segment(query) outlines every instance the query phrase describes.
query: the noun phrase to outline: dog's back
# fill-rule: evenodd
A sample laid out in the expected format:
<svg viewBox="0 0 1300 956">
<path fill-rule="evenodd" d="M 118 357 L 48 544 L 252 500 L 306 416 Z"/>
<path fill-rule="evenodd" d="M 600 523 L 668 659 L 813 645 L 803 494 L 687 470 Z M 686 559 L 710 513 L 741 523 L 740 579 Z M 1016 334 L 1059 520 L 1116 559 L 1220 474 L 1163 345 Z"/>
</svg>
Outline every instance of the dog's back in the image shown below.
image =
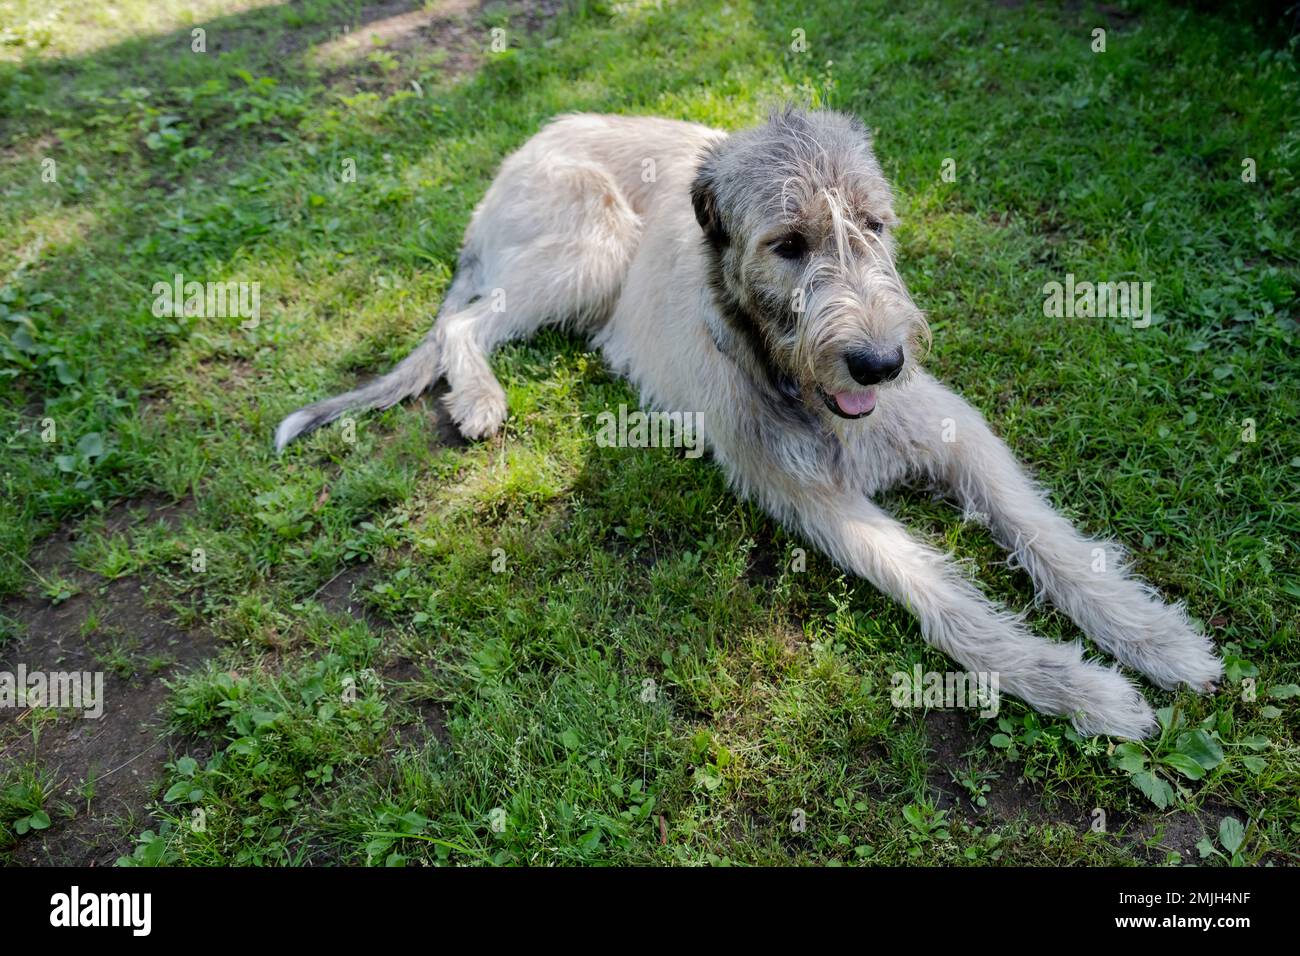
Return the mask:
<svg viewBox="0 0 1300 956">
<path fill-rule="evenodd" d="M 650 117 L 591 114 L 567 114 L 554 119 L 503 164 L 502 173 L 512 166 L 542 168 L 557 162 L 591 163 L 603 169 L 613 180 L 623 197 L 638 215 L 645 215 L 658 197 L 662 196 L 665 177 L 689 183 L 706 148 L 726 136 L 725 132 L 694 123 Z"/>
</svg>

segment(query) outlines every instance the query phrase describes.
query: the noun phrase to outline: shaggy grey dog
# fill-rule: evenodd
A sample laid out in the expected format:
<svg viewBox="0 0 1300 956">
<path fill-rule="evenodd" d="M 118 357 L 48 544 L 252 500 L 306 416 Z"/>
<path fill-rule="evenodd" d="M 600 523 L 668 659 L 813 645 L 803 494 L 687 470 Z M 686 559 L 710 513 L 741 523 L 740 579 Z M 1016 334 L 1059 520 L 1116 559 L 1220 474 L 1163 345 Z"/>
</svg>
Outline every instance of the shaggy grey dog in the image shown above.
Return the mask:
<svg viewBox="0 0 1300 956">
<path fill-rule="evenodd" d="M 277 448 L 349 410 L 388 407 L 447 378 L 449 412 L 467 438 L 496 433 L 507 413 L 505 395 L 487 361 L 494 346 L 559 323 L 588 334 L 610 364 L 634 382 L 649 407 L 700 413 L 705 443 L 736 489 L 914 613 L 927 640 L 971 671 L 996 675 L 1001 688 L 1046 713 L 1068 715 L 1082 733 L 1144 737 L 1157 726 L 1151 707 L 1125 675 L 1084 658 L 1081 646 L 1035 637 L 1014 614 L 995 606 L 940 552 L 921 542 L 871 499 L 904 479 L 927 479 L 946 489 L 967 513 L 982 515 L 1043 595 L 1068 614 L 1098 647 L 1163 687 L 1212 690 L 1223 670 L 1210 641 L 1192 628 L 1184 612 L 1129 575 L 1116 546 L 1084 537 L 1053 509 L 976 410 L 921 369 L 917 358 L 928 328 L 895 269 L 893 200 L 864 126 L 842 113 L 789 110 L 734 136 L 693 124 L 650 118 L 574 115 L 555 120 L 507 160 L 470 221 L 457 273 L 431 332 L 391 373 L 359 390 L 295 411 L 277 428 Z"/>
</svg>

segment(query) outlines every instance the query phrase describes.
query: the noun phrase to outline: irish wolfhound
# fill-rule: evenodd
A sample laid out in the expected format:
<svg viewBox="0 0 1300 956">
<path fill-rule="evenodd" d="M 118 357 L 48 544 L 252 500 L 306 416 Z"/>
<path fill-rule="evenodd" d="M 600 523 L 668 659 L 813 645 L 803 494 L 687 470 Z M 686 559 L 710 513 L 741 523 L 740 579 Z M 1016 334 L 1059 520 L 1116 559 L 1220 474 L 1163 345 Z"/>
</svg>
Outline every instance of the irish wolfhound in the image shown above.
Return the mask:
<svg viewBox="0 0 1300 956">
<path fill-rule="evenodd" d="M 917 539 L 871 499 L 906 478 L 929 480 L 946 490 L 967 513 L 981 515 L 1043 594 L 1069 615 L 1098 647 L 1165 688 L 1213 689 L 1223 670 L 1210 641 L 1191 627 L 1184 611 L 1129 575 L 1117 547 L 1082 535 L 1051 507 L 978 411 L 918 367 L 917 354 L 928 328 L 895 269 L 893 200 L 864 125 L 842 113 L 787 110 L 758 127 L 731 135 L 702 126 L 653 118 L 577 115 L 558 118 L 508 158 L 469 222 L 457 272 L 431 332 L 391 373 L 357 390 L 295 411 L 277 428 L 276 448 L 351 409 L 389 407 L 447 377 L 449 414 L 469 439 L 493 435 L 507 415 L 506 396 L 487 362 L 494 347 L 554 323 L 583 331 L 653 408 L 699 412 L 705 442 L 735 488 L 852 572 L 906 606 L 918 619 L 924 638 L 972 672 L 997 673 L 1001 688 L 1046 713 L 1069 716 L 1081 733 L 1142 737 L 1156 728 L 1152 707 L 1121 672 L 1084 659 L 1081 645 L 1038 638 L 1014 615 L 990 602 L 944 554 Z"/>
</svg>

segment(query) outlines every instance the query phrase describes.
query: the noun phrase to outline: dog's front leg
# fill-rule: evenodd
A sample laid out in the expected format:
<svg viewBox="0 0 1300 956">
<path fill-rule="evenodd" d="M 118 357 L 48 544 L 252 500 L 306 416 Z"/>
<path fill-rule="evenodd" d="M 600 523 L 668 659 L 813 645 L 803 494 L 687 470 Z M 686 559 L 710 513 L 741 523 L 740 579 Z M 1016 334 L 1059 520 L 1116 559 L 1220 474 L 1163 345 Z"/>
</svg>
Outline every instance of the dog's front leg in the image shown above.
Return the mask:
<svg viewBox="0 0 1300 956">
<path fill-rule="evenodd" d="M 1186 684 L 1198 691 L 1211 690 L 1224 671 L 1210 641 L 1194 630 L 1181 606 L 1165 604 L 1153 589 L 1129 576 L 1122 553 L 1115 545 L 1084 536 L 1056 512 L 975 409 L 934 380 L 924 380 L 917 385 L 925 394 L 912 406 L 930 419 L 912 423 L 922 434 L 931 434 L 935 477 L 946 485 L 966 510 L 985 516 L 995 536 L 1030 574 L 1038 591 L 1067 613 L 1098 646 L 1168 690 Z"/>
<path fill-rule="evenodd" d="M 912 537 L 903 526 L 863 496 L 832 491 L 814 492 L 806 488 L 793 497 L 794 515 L 799 528 L 840 566 L 864 578 L 915 614 L 927 641 L 971 671 L 997 676 L 999 689 L 1021 698 L 1041 712 L 1069 716 L 1082 734 L 1107 734 L 1135 738 L 1147 736 L 1156 726 L 1152 710 L 1133 685 L 1117 671 L 1083 660 L 1080 645 L 1053 642 L 1030 633 L 1012 615 L 997 607 L 958 573 L 949 558 Z"/>
</svg>

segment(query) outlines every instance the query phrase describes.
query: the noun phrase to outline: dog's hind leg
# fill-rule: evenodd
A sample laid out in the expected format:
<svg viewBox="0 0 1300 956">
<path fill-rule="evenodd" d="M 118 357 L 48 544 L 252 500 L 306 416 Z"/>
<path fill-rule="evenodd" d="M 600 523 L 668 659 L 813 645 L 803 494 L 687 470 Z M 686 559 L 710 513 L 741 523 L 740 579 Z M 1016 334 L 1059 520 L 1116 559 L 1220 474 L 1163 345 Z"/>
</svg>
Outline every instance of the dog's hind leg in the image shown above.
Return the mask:
<svg viewBox="0 0 1300 956">
<path fill-rule="evenodd" d="M 935 476 L 949 487 L 965 510 L 985 515 L 996 538 L 1030 574 L 1038 591 L 1069 615 L 1097 645 L 1123 663 L 1143 673 L 1161 688 L 1175 689 L 1184 683 L 1196 691 L 1209 691 L 1222 678 L 1223 668 L 1210 640 L 1193 629 L 1181 605 L 1166 605 L 1155 590 L 1128 575 L 1122 552 L 1113 544 L 1086 537 L 1055 511 L 976 410 L 936 382 L 922 382 L 926 397 L 915 404 L 933 418 L 927 432 L 938 437 L 945 419 L 951 422 L 948 442 L 934 440 Z"/>
<path fill-rule="evenodd" d="M 443 317 L 436 330 L 442 350 L 444 371 L 451 389 L 443 401 L 462 434 L 468 439 L 479 439 L 495 433 L 503 422 L 507 413 L 505 392 L 490 368 L 488 357 L 495 346 L 512 338 L 526 336 L 541 323 L 510 326 L 503 314 L 494 314 L 492 301 L 481 299 L 463 310 Z"/>
<path fill-rule="evenodd" d="M 444 403 L 465 437 L 480 438 L 496 433 L 506 416 L 506 395 L 487 362 L 493 349 L 506 341 L 526 337 L 548 323 L 568 323 L 587 331 L 599 326 L 613 308 L 640 235 L 641 224 L 612 177 L 598 165 L 555 158 L 517 156 L 506 165 L 476 212 L 467 233 L 459 268 L 433 328 L 413 351 L 389 373 L 351 392 L 310 405 L 287 416 L 276 430 L 277 451 L 303 433 L 334 420 L 346 412 L 385 408 L 421 393 L 445 374 L 451 389 Z"/>
<path fill-rule="evenodd" d="M 996 690 L 1017 696 L 1039 711 L 1070 717 L 1080 733 L 1142 738 L 1157 726 L 1153 711 L 1133 685 L 1119 672 L 1082 659 L 1081 645 L 1058 643 L 1032 634 L 1013 616 L 995 606 L 958 573 L 946 556 L 915 539 L 904 527 L 863 496 L 824 488 L 819 494 L 806 489 L 787 504 L 799 528 L 840 566 L 868 580 L 915 614 L 927 641 L 971 671 L 997 679 Z"/>
<path fill-rule="evenodd" d="M 510 182 L 515 191 L 508 197 L 499 196 L 496 185 L 485 200 L 470 231 L 483 266 L 473 303 L 456 312 L 443 314 L 437 329 L 442 355 L 442 366 L 451 390 L 443 401 L 462 432 L 468 438 L 484 438 L 498 431 L 506 416 L 506 395 L 487 362 L 494 348 L 508 341 L 525 338 L 546 324 L 569 325 L 588 332 L 599 326 L 612 310 L 640 236 L 641 222 L 607 172 L 594 164 L 552 159 L 529 171 L 523 182 Z"/>
</svg>

